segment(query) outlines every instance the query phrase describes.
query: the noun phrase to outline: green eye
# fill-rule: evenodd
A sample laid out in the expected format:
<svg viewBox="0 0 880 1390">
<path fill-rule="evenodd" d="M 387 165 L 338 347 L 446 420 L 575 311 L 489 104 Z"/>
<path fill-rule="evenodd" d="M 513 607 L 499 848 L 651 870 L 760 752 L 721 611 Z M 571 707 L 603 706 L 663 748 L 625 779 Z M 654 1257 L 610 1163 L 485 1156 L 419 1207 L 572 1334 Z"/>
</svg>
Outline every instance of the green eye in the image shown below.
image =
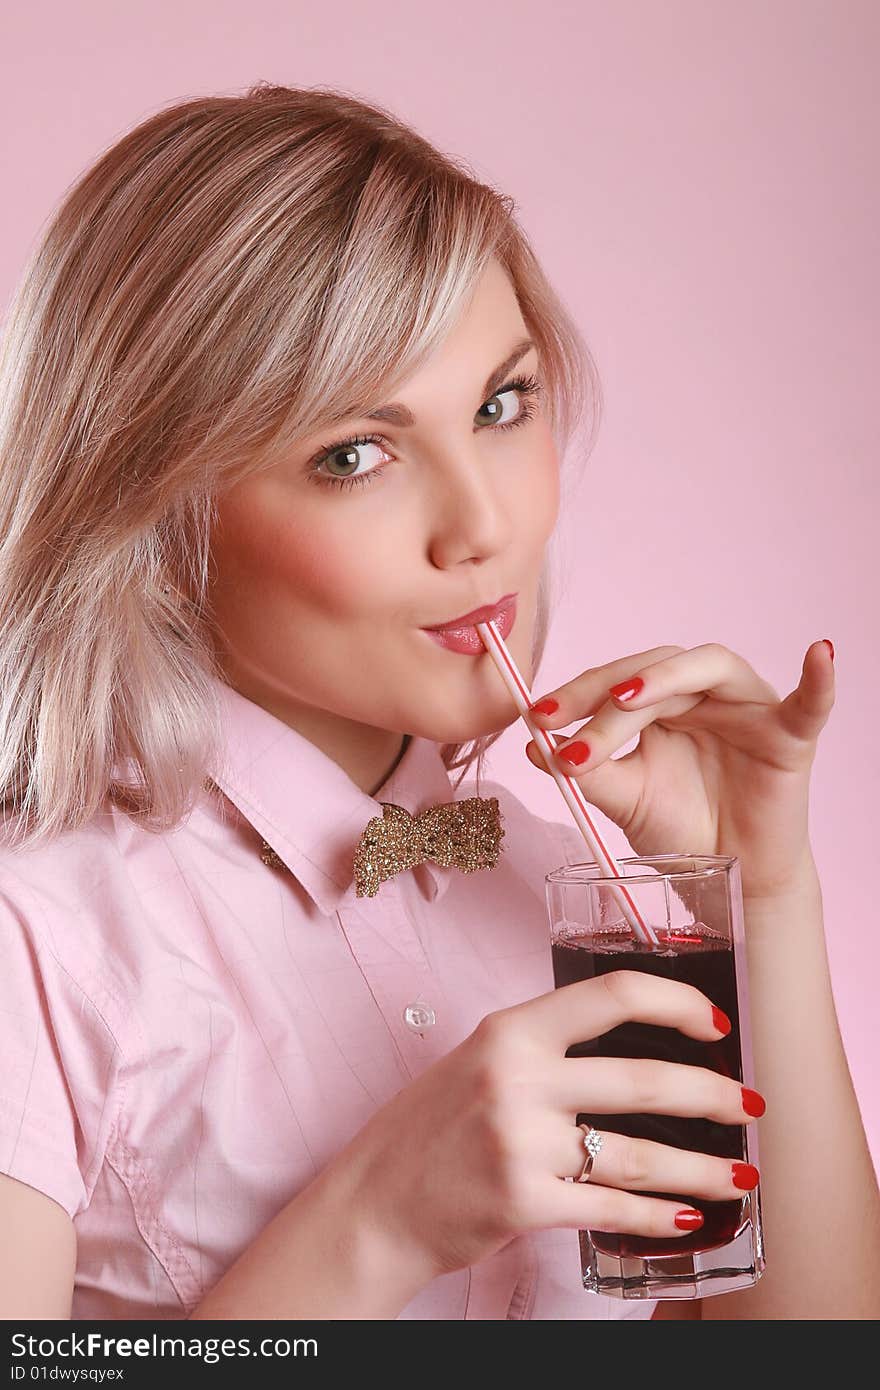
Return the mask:
<svg viewBox="0 0 880 1390">
<path fill-rule="evenodd" d="M 496 433 L 525 423 L 535 416 L 537 397 L 544 389 L 534 376 L 512 378 L 481 406 L 480 410 L 492 405 L 497 415 L 483 423 Z M 359 474 L 353 473 L 347 476 L 335 476 L 321 471 L 324 465 L 333 459 L 334 455 L 346 452 L 350 455 L 368 445 L 391 447 L 381 435 L 358 435 L 323 446 L 310 462 L 308 475 L 310 481 L 339 488 L 347 488 L 373 482 L 384 472 L 388 464 L 384 463 Z M 492 404 L 503 396 L 516 391 L 521 401 L 521 409 L 514 419 L 506 421 L 500 419 L 501 410 Z M 355 468 L 360 460 L 353 458 L 348 460 Z"/>
</svg>

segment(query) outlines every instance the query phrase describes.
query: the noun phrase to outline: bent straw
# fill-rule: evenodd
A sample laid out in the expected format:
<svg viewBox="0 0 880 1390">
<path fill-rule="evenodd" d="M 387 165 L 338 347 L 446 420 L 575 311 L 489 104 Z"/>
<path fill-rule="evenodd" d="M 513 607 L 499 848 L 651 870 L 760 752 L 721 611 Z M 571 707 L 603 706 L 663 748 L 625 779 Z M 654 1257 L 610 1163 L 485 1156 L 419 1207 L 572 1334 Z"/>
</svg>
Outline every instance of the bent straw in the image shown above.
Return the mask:
<svg viewBox="0 0 880 1390">
<path fill-rule="evenodd" d="M 493 660 L 536 744 L 548 771 L 552 774 L 587 845 L 593 855 L 603 877 L 624 878 L 620 867 L 603 841 L 591 817 L 588 805 L 576 781 L 561 771 L 554 759 L 555 746 L 548 732 L 534 723 L 528 710 L 533 702 L 527 686 L 494 621 L 474 624 L 478 633 Z M 628 889 L 623 885 L 614 884 L 609 886 L 632 929 L 643 942 L 658 945 L 658 937 L 644 918 Z"/>
</svg>

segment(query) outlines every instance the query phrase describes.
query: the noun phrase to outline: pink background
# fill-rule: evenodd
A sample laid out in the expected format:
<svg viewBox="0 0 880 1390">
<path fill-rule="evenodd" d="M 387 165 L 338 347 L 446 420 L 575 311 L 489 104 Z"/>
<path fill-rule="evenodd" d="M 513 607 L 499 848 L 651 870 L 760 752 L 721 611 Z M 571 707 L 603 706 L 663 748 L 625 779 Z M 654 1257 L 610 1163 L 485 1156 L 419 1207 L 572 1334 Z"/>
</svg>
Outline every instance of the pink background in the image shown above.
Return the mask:
<svg viewBox="0 0 880 1390">
<path fill-rule="evenodd" d="M 136 3 L 80 0 L 71 8 L 45 3 L 11 7 L 5 19 L 2 102 L 5 205 L 0 237 L 0 290 L 5 303 L 38 230 L 65 188 L 98 153 L 151 111 L 191 95 L 239 91 L 258 79 L 338 87 L 382 102 L 516 199 L 525 228 L 592 347 L 604 385 L 606 414 L 588 473 L 567 514 L 564 536 L 569 578 L 534 694 L 541 694 L 585 668 L 663 643 L 721 642 L 743 655 L 783 695 L 795 687 L 808 643 L 826 635 L 836 644 L 839 697 L 814 763 L 811 832 L 822 879 L 834 988 L 844 1039 L 875 1157 L 880 1159 L 880 1094 L 874 1016 L 880 949 L 871 903 L 879 859 L 869 837 L 880 780 L 875 720 L 880 674 L 876 635 L 878 218 L 876 71 L 880 8 L 873 0 L 663 0 L 559 0 L 540 6 L 511 0 L 426 7 L 395 0 L 307 3 L 225 0 Z M 518 722 L 493 749 L 492 770 L 540 814 L 560 819 L 567 814 L 555 786 L 523 757 L 528 732 Z M 621 832 L 611 828 L 612 848 L 627 853 Z"/>
</svg>

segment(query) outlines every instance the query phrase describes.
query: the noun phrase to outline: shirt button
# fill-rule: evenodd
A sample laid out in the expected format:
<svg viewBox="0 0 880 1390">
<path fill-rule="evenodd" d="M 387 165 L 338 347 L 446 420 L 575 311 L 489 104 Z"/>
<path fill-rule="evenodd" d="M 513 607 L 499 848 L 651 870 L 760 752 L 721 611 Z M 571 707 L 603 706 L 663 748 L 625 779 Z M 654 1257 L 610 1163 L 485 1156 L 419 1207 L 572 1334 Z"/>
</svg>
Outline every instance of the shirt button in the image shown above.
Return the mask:
<svg viewBox="0 0 880 1390">
<path fill-rule="evenodd" d="M 408 1027 L 415 1032 L 419 1032 L 434 1025 L 436 1020 L 434 1010 L 422 1001 L 418 1001 L 407 1006 L 403 1012 L 404 1020 Z"/>
</svg>

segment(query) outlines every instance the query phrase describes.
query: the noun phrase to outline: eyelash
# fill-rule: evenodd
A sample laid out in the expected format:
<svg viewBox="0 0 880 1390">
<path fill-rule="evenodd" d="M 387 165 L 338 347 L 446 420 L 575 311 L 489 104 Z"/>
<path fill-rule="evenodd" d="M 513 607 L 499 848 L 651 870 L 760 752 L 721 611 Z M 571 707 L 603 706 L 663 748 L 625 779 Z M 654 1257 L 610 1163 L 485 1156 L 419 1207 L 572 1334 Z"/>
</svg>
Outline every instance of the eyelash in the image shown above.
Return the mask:
<svg viewBox="0 0 880 1390">
<path fill-rule="evenodd" d="M 385 471 L 389 464 L 381 464 L 366 473 L 345 478 L 339 478 L 319 473 L 318 469 L 330 456 L 339 450 L 369 444 L 387 445 L 388 441 L 378 435 L 358 435 L 324 446 L 312 459 L 308 473 L 309 480 L 323 486 L 346 488 L 371 482 Z M 523 424 L 534 417 L 536 410 L 536 398 L 544 389 L 534 376 L 519 376 L 510 380 L 487 399 L 492 399 L 513 389 L 519 393 L 521 401 L 520 413 L 515 419 L 498 425 L 489 425 L 490 432 L 500 432 Z"/>
</svg>

